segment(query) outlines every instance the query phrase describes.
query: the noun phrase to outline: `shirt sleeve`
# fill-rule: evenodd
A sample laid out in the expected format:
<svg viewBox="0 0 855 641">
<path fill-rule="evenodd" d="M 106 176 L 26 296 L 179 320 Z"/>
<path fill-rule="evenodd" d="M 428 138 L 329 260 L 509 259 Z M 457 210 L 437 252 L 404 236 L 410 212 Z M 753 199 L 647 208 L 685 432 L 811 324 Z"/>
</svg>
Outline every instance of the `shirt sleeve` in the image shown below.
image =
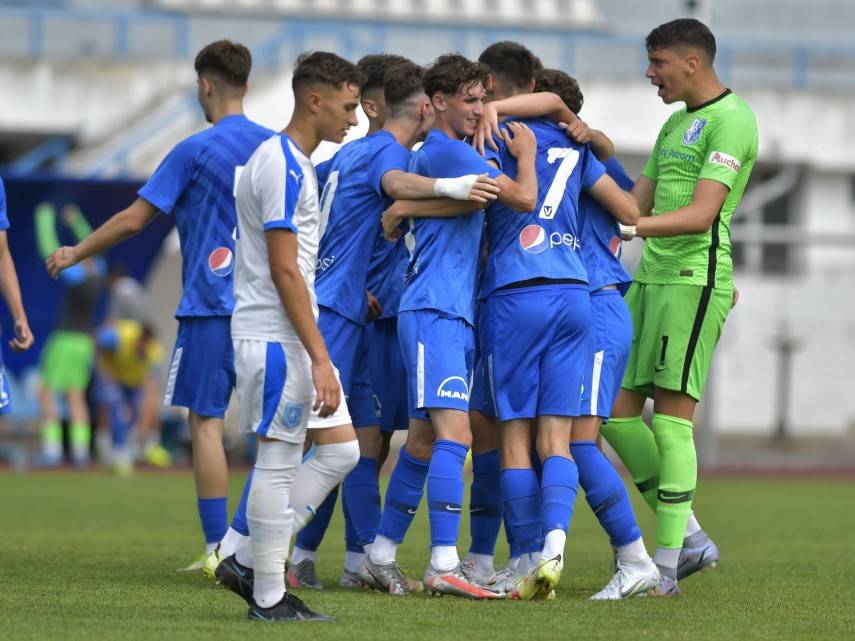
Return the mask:
<svg viewBox="0 0 855 641">
<path fill-rule="evenodd" d="M 178 200 L 192 179 L 196 169 L 196 160 L 198 153 L 198 143 L 191 138 L 183 141 L 174 147 L 164 159 L 146 184 L 139 190 L 138 195 L 166 214 L 171 213 Z"/>
<path fill-rule="evenodd" d="M 376 151 L 378 152 L 372 156 L 367 167 L 367 179 L 370 187 L 378 194 L 382 196 L 386 195 L 382 188 L 381 182 L 383 177 L 388 171 L 395 170 L 407 171 L 410 158 L 409 152 L 401 145 L 395 143 L 385 145 Z"/>
<path fill-rule="evenodd" d="M 262 214 L 262 223 L 264 231 L 272 229 L 286 229 L 296 234 L 297 229 L 293 219 L 304 180 L 302 169 L 292 155 L 284 149 L 287 142 L 282 140 L 282 153 L 268 153 L 259 167 L 258 175 L 253 180 L 258 189 L 258 199 Z"/>
<path fill-rule="evenodd" d="M 450 141 L 450 145 L 444 146 L 444 152 L 440 158 L 438 163 L 432 162 L 435 167 L 436 172 L 432 177 L 439 178 L 448 177 L 452 178 L 470 174 L 485 174 L 494 179 L 503 174 L 503 172 L 489 164 L 476 150 L 466 143 L 459 141 Z"/>
<path fill-rule="evenodd" d="M 580 150 L 583 155 L 582 164 L 582 170 L 581 183 L 582 189 L 586 191 L 592 187 L 606 172 L 604 164 L 596 158 L 590 148 L 587 146 Z"/>
<path fill-rule="evenodd" d="M 736 181 L 743 162 L 751 156 L 751 151 L 755 136 L 751 133 L 752 123 L 746 123 L 745 114 L 737 111 L 723 113 L 710 122 L 711 127 L 708 135 L 706 149 L 706 158 L 699 174 L 698 179 L 711 179 L 722 183 L 731 189 Z"/>
</svg>

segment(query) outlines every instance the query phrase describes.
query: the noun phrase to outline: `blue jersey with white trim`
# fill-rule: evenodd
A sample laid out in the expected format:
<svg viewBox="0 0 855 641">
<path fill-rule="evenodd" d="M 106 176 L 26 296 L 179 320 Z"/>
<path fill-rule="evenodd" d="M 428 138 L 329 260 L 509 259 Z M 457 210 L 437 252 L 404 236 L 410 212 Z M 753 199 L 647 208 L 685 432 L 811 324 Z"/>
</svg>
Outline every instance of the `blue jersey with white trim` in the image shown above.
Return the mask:
<svg viewBox="0 0 855 641">
<path fill-rule="evenodd" d="M 579 192 L 590 188 L 606 171 L 587 146 L 572 141 L 558 125 L 543 119 L 524 120 L 537 137 L 536 169 L 538 184 L 538 200 L 534 211 L 520 215 L 499 201 L 492 202 L 486 212 L 488 244 L 488 256 L 482 283 L 481 296 L 485 297 L 503 286 L 536 278 L 573 279 L 588 282 L 577 222 Z M 504 145 L 500 145 L 500 150 L 487 155 L 496 160 L 503 172 L 514 178 L 518 173 L 517 162 Z"/>
<path fill-rule="evenodd" d="M 366 289 L 374 295 L 382 307 L 381 319 L 397 317 L 409 258 L 409 253 L 403 241 L 388 241 L 382 228 L 375 236 L 366 282 Z"/>
<path fill-rule="evenodd" d="M 262 142 L 274 135 L 273 131 L 252 122 L 242 115 L 231 115 L 221 119 L 216 125 L 181 141 L 166 157 L 146 184 L 139 190 L 138 195 L 165 213 L 174 213 L 181 246 L 183 295 L 175 314 L 177 318 L 188 317 L 230 316 L 234 308 L 233 281 L 236 218 L 235 199 L 237 180 L 241 169 Z"/>
<path fill-rule="evenodd" d="M 399 312 L 431 309 L 450 319 L 460 318 L 474 325 L 474 302 L 476 279 L 480 258 L 480 247 L 483 228 L 483 209 L 471 214 L 449 218 L 419 218 L 407 220 L 404 241 L 410 253 Z M 413 153 L 410 171 L 433 178 L 448 178 L 471 174 L 487 174 L 493 179 L 502 173 L 489 164 L 470 146 L 463 141 L 454 139 L 435 128 L 428 135 L 423 145 Z"/>
<path fill-rule="evenodd" d="M 589 195 L 583 192 L 579 198 L 579 229 L 582 240 L 582 251 L 588 272 L 590 290 L 594 291 L 610 285 L 616 285 L 624 295 L 632 282 L 632 278 L 620 261 L 622 244 L 618 221 L 601 205 Z M 634 183 L 615 157 L 604 162 L 606 173 L 625 191 L 631 190 Z"/>
<path fill-rule="evenodd" d="M 366 282 L 375 239 L 382 213 L 394 202 L 382 189 L 381 182 L 383 175 L 391 170 L 407 171 L 410 155 L 389 131 L 382 130 L 346 144 L 331 160 L 317 166 L 319 182 L 325 181 L 321 197 L 321 209 L 329 212 L 328 223 L 320 244 L 317 263 L 315 286 L 319 304 L 333 310 L 352 321 L 364 326 L 367 313 Z"/>
</svg>

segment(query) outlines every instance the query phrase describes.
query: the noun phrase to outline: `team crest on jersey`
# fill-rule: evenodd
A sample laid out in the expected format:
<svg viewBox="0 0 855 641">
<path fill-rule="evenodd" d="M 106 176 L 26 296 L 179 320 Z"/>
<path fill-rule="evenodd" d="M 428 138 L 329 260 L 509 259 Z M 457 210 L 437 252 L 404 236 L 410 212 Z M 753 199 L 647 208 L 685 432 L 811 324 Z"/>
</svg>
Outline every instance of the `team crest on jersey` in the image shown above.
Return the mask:
<svg viewBox="0 0 855 641">
<path fill-rule="evenodd" d="M 234 268 L 234 259 L 232 251 L 228 248 L 224 247 L 219 247 L 212 252 L 209 256 L 208 262 L 210 271 L 215 275 L 219 277 L 226 277 L 230 275 Z"/>
<path fill-rule="evenodd" d="M 303 406 L 297 403 L 287 402 L 282 415 L 283 422 L 286 428 L 293 429 L 297 427 L 301 424 L 303 411 Z"/>
<path fill-rule="evenodd" d="M 688 146 L 694 144 L 699 138 L 708 120 L 701 118 L 695 118 L 687 130 L 683 133 L 683 144 Z"/>
</svg>

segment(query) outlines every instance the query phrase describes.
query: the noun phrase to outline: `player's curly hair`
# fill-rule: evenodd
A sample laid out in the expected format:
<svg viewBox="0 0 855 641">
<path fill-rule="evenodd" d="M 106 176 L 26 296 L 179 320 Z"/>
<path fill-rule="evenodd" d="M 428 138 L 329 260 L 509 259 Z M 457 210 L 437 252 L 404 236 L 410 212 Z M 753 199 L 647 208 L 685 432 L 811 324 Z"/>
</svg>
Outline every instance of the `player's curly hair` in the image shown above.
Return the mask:
<svg viewBox="0 0 855 641">
<path fill-rule="evenodd" d="M 387 113 L 393 118 L 399 117 L 400 110 L 414 94 L 421 94 L 422 99 L 425 95 L 424 90 L 424 68 L 411 61 L 407 61 L 392 66 L 386 73 L 383 88 Z"/>
<path fill-rule="evenodd" d="M 493 44 L 486 48 L 479 57 L 479 62 L 488 66 L 491 74 L 505 87 L 515 90 L 528 90 L 537 69 L 542 66 L 538 58 L 524 45 L 510 41 L 502 41 Z"/>
<path fill-rule="evenodd" d="M 252 60 L 250 52 L 244 45 L 234 43 L 228 40 L 219 40 L 204 47 L 197 55 L 195 61 L 195 69 L 198 76 L 210 75 L 218 78 L 227 84 L 236 88 L 243 87 L 247 84 L 252 65 Z"/>
<path fill-rule="evenodd" d="M 581 110 L 583 103 L 583 95 L 576 79 L 560 70 L 554 69 L 543 69 L 535 73 L 535 92 L 550 92 L 558 95 L 574 114 L 578 114 Z"/>
<path fill-rule="evenodd" d="M 409 62 L 409 60 L 403 56 L 391 54 L 370 54 L 364 56 L 357 61 L 356 65 L 365 76 L 365 79 L 361 86 L 360 90 L 363 95 L 368 91 L 375 89 L 383 89 L 385 76 L 388 70 L 401 63 Z"/>
<path fill-rule="evenodd" d="M 667 48 L 686 47 L 699 49 L 708 56 L 710 65 L 714 60 L 716 53 L 716 43 L 715 38 L 708 27 L 696 19 L 688 18 L 681 18 L 661 25 L 652 30 L 645 39 L 645 44 L 648 52 Z"/>
<path fill-rule="evenodd" d="M 427 68 L 424 75 L 425 92 L 431 98 L 437 93 L 441 92 L 450 95 L 454 95 L 467 91 L 472 87 L 478 84 L 486 85 L 488 68 L 479 62 L 470 61 L 459 53 L 444 54 L 437 58 L 434 63 Z"/>
<path fill-rule="evenodd" d="M 292 88 L 296 94 L 300 90 L 310 85 L 318 83 L 326 84 L 338 89 L 345 85 L 352 85 L 361 86 L 364 80 L 364 74 L 358 69 L 356 65 L 333 53 L 325 52 L 304 52 L 297 60 L 292 80 Z"/>
</svg>

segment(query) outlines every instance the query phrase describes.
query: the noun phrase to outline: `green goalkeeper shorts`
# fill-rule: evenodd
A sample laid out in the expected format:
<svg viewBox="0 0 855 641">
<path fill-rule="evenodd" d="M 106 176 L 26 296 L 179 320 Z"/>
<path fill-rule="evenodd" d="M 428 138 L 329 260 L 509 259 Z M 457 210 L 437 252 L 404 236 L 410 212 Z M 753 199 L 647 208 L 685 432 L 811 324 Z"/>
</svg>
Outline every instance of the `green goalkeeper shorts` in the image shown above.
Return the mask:
<svg viewBox="0 0 855 641">
<path fill-rule="evenodd" d="M 89 334 L 80 332 L 54 331 L 50 336 L 40 356 L 40 363 L 44 384 L 47 389 L 58 392 L 77 391 L 86 390 L 90 379 L 93 365 L 94 349 L 94 340 Z"/>
<path fill-rule="evenodd" d="M 699 400 L 707 378 L 714 349 L 721 335 L 725 320 L 732 306 L 733 291 L 693 285 L 669 284 L 665 285 L 634 282 L 625 297 L 633 322 L 633 335 L 631 352 L 622 383 L 623 388 L 642 393 L 651 398 L 655 397 L 654 387 L 681 392 Z"/>
</svg>

